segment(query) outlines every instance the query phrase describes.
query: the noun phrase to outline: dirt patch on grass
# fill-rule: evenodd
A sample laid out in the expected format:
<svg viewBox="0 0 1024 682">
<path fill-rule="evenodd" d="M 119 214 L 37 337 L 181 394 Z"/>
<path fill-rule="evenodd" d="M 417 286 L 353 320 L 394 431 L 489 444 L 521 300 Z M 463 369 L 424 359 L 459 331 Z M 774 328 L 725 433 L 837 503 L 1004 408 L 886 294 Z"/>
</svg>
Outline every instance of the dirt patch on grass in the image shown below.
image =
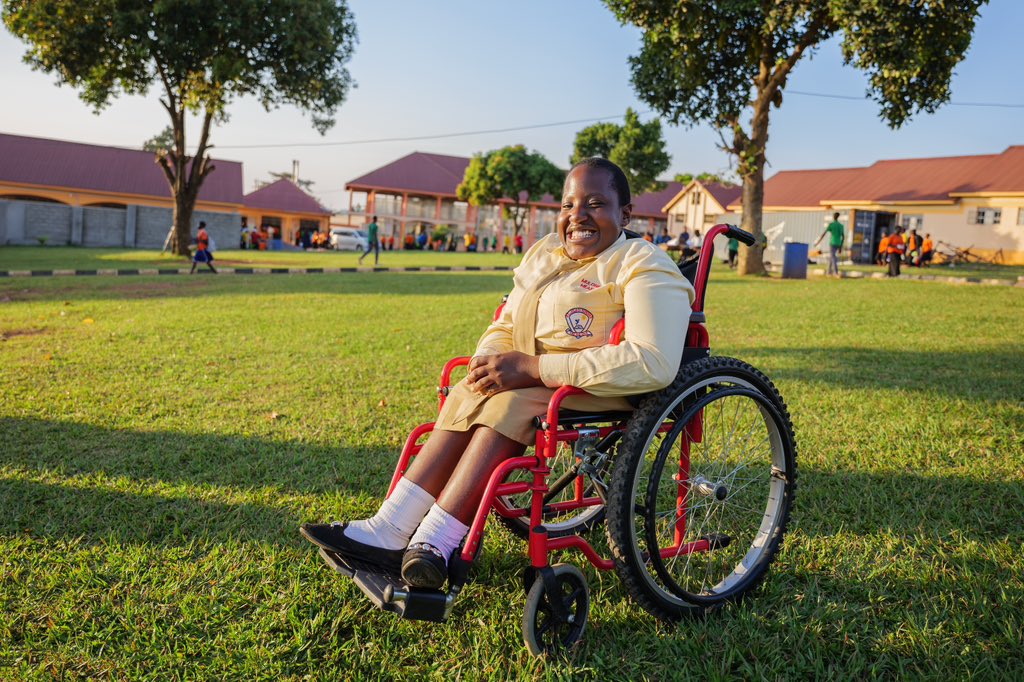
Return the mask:
<svg viewBox="0 0 1024 682">
<path fill-rule="evenodd" d="M 11 338 L 22 336 L 31 336 L 49 333 L 52 330 L 46 329 L 13 329 L 9 330 L 0 330 L 0 341 L 5 341 Z"/>
<path fill-rule="evenodd" d="M 99 298 L 112 298 L 137 299 L 167 297 L 178 295 L 190 295 L 210 282 L 211 278 L 206 276 L 189 278 L 175 276 L 159 280 L 141 281 L 135 277 L 123 279 L 114 283 L 109 280 L 98 280 L 94 278 L 83 279 L 80 286 L 71 286 L 26 288 L 0 292 L 0 303 L 11 302 L 50 300 L 64 300 L 64 306 L 70 306 L 83 299 Z"/>
</svg>

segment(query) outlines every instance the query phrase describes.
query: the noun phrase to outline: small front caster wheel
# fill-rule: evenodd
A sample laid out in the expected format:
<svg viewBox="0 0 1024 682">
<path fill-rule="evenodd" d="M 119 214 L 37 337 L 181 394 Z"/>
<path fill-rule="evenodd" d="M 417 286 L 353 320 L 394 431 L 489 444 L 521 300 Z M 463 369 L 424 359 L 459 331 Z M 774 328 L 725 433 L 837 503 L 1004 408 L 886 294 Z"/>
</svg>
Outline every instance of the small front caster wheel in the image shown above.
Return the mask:
<svg viewBox="0 0 1024 682">
<path fill-rule="evenodd" d="M 581 639 L 586 626 L 589 608 L 589 590 L 584 576 L 576 566 L 569 564 L 557 564 L 551 567 L 555 589 L 550 593 L 539 570 L 527 596 L 522 625 L 524 641 L 531 654 L 537 656 L 560 653 L 569 650 Z"/>
</svg>

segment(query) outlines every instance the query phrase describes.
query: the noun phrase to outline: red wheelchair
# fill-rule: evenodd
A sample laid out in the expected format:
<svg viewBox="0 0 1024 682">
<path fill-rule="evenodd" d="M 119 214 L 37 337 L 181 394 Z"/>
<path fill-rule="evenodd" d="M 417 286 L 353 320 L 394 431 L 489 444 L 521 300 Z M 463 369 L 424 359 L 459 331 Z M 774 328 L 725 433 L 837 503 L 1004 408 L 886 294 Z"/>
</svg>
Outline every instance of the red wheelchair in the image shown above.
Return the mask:
<svg viewBox="0 0 1024 682">
<path fill-rule="evenodd" d="M 450 561 L 448 591 L 407 588 L 399 575 L 320 549 L 321 556 L 337 571 L 349 577 L 379 607 L 408 619 L 444 621 L 467 580 L 490 513 L 513 533 L 527 541 L 529 562 L 521 577 L 527 594 L 522 626 L 524 641 L 534 656 L 567 650 L 580 640 L 587 625 L 590 597 L 585 576 L 574 564 L 549 562 L 550 553 L 577 549 L 597 570 L 616 570 L 631 597 L 654 616 L 669 621 L 701 614 L 743 597 L 761 583 L 781 545 L 793 504 L 796 482 L 796 444 L 787 408 L 773 383 L 759 370 L 737 359 L 711 355 L 703 308 L 715 237 L 721 233 L 753 245 L 753 235 L 724 223 L 708 230 L 701 252 L 679 266 L 696 288 L 682 362 L 675 380 L 662 390 L 638 397 L 634 411 L 586 414 L 559 408 L 564 397 L 585 392 L 569 385 L 556 389 L 545 414 L 536 416 L 537 434 L 532 453 L 505 461 L 493 472 L 464 544 Z M 413 430 L 404 446 L 389 489 L 389 495 L 421 447 L 419 440 L 434 428 L 429 422 Z M 439 394 L 443 405 L 454 369 L 469 363 L 468 356 L 450 360 L 443 369 Z M 611 557 L 603 557 L 584 536 L 604 524 Z M 612 330 L 609 343 L 618 343 L 626 332 L 623 319 Z"/>
</svg>

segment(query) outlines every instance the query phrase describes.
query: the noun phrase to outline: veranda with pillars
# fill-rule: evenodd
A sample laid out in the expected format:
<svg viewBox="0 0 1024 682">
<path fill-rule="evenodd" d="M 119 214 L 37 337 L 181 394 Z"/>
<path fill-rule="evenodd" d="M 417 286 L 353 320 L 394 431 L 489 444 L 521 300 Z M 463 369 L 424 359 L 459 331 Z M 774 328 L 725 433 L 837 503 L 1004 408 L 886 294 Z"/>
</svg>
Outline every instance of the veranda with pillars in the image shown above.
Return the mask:
<svg viewBox="0 0 1024 682">
<path fill-rule="evenodd" d="M 450 225 L 460 243 L 464 234 L 475 234 L 478 239 L 496 239 L 500 249 L 506 233 L 514 238 L 514 224 L 511 217 L 505 217 L 505 209 L 514 210 L 512 202 L 503 200 L 494 205 L 475 206 L 451 196 L 372 190 L 361 192 L 352 187 L 349 193 L 349 216 L 365 216 L 366 223 L 376 214 L 382 236 L 394 236 L 396 245 L 404 242 L 406 235 L 414 232 L 419 225 L 430 226 Z M 524 248 L 555 229 L 556 205 L 530 203 L 522 208 L 527 214 L 522 226 Z M 366 194 L 365 209 L 361 211 L 356 207 L 355 194 Z"/>
</svg>

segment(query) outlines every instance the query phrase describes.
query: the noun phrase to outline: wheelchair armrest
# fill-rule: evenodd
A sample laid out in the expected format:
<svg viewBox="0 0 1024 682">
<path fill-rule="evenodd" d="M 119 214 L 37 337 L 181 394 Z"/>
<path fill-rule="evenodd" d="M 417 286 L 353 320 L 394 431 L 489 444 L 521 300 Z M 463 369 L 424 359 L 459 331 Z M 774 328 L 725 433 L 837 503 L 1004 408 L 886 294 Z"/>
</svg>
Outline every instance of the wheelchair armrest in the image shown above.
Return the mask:
<svg viewBox="0 0 1024 682">
<path fill-rule="evenodd" d="M 471 356 L 460 356 L 451 359 L 443 366 L 440 382 L 439 391 L 443 388 L 449 388 L 451 381 L 451 375 L 454 370 L 459 367 L 468 365 L 471 359 Z"/>
</svg>

